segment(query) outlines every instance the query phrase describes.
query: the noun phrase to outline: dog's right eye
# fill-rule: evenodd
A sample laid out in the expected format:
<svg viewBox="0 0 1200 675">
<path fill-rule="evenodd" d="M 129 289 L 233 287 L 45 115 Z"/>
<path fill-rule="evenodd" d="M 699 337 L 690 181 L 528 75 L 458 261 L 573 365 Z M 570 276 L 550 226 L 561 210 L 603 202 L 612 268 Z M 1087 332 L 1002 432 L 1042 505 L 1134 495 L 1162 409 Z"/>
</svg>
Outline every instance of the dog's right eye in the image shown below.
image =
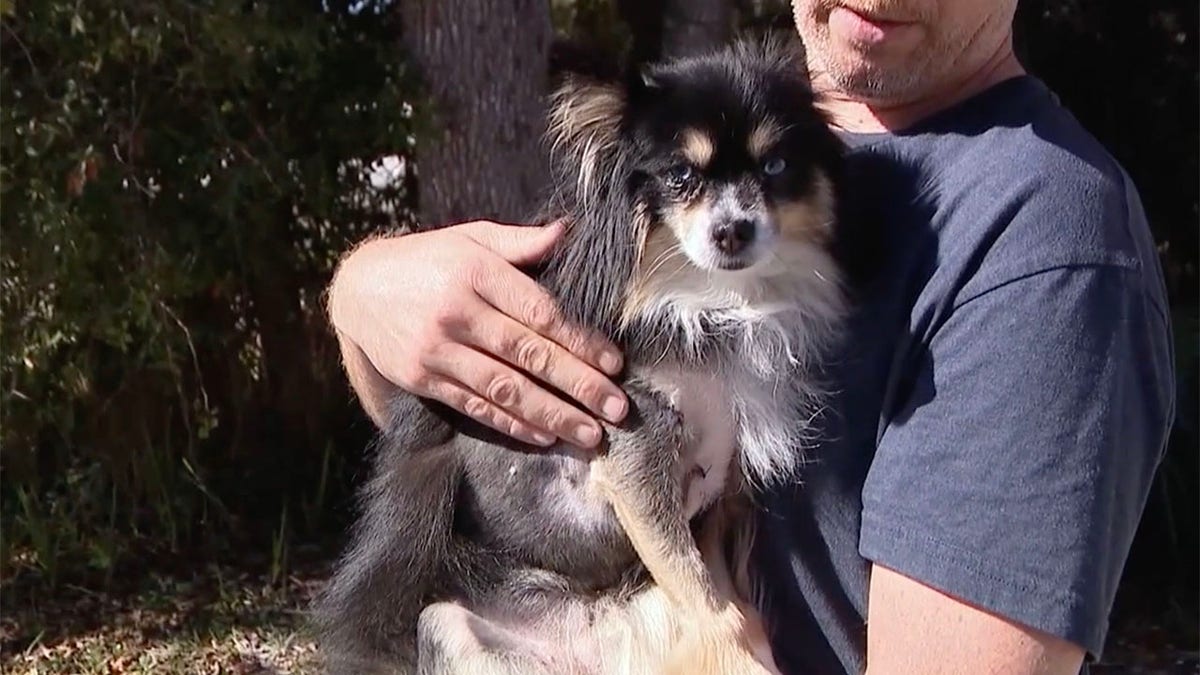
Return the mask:
<svg viewBox="0 0 1200 675">
<path fill-rule="evenodd" d="M 667 170 L 665 174 L 665 180 L 670 187 L 678 188 L 683 186 L 689 182 L 694 176 L 694 172 L 691 166 L 687 164 L 682 163 L 674 166 Z"/>
</svg>

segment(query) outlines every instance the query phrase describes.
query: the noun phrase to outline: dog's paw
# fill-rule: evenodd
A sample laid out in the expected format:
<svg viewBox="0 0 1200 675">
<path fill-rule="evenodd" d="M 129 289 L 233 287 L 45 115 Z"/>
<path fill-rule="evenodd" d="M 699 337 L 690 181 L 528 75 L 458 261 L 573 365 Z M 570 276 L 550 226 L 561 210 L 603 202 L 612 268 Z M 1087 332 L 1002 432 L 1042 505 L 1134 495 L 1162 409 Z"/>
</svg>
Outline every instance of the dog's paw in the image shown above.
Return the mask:
<svg viewBox="0 0 1200 675">
<path fill-rule="evenodd" d="M 652 388 L 640 381 L 634 380 L 626 384 L 625 391 L 630 404 L 627 416 L 621 423 L 610 428 L 609 432 L 615 437 L 625 434 L 650 435 L 664 440 L 671 439 L 675 440 L 682 439 L 685 420 L 667 393 Z"/>
<path fill-rule="evenodd" d="M 736 673 L 748 675 L 779 675 L 780 671 L 774 660 L 765 629 L 760 618 L 754 612 L 744 613 L 732 605 L 728 609 L 714 616 L 707 617 L 688 631 L 669 657 L 662 671 L 667 675 L 690 675 L 694 673 Z"/>
</svg>

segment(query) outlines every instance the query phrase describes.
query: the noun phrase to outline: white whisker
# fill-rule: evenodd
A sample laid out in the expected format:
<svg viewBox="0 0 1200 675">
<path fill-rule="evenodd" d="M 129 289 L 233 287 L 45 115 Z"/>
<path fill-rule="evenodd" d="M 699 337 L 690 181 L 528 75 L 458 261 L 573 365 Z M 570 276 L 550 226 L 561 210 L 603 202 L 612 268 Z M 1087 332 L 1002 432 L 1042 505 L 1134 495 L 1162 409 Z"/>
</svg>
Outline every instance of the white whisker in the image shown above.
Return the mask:
<svg viewBox="0 0 1200 675">
<path fill-rule="evenodd" d="M 643 278 L 647 280 L 653 278 L 655 274 L 666 262 L 683 254 L 683 250 L 677 243 L 670 247 L 658 255 L 649 268 L 647 272 L 644 273 Z M 678 269 L 667 276 L 672 276 L 682 270 L 683 266 L 687 264 L 686 260 L 683 261 Z"/>
</svg>

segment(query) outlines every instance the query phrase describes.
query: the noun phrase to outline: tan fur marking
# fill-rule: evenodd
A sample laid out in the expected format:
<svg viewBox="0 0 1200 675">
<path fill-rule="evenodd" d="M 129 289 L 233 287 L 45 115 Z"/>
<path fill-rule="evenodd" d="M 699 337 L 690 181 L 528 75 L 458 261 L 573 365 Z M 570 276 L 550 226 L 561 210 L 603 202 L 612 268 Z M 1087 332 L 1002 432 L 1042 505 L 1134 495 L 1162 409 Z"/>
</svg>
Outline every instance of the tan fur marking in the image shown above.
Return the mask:
<svg viewBox="0 0 1200 675">
<path fill-rule="evenodd" d="M 620 325 L 624 328 L 631 324 L 635 318 L 641 315 L 643 308 L 650 299 L 650 289 L 647 282 L 650 276 L 661 274 L 669 275 L 677 273 L 681 265 L 688 264 L 688 258 L 678 246 L 678 241 L 674 235 L 663 226 L 650 233 L 650 218 L 643 204 L 638 204 L 634 216 L 637 233 L 637 269 L 625 290 L 625 295 L 620 308 Z"/>
<path fill-rule="evenodd" d="M 715 149 L 712 139 L 705 133 L 695 128 L 689 128 L 683 131 L 681 152 L 688 161 L 698 168 L 705 168 L 712 159 Z"/>
<path fill-rule="evenodd" d="M 768 650 L 766 665 L 755 654 L 767 648 L 769 644 L 765 629 L 758 619 L 751 621 L 733 605 L 711 618 L 703 630 L 689 634 L 677 646 L 663 670 L 667 675 L 682 675 L 732 673 L 748 675 L 766 675 L 779 673 Z"/>
<path fill-rule="evenodd" d="M 705 193 L 684 203 L 679 203 L 665 209 L 663 226 L 672 232 L 678 243 L 686 240 L 703 216 L 713 208 L 710 196 Z"/>
<path fill-rule="evenodd" d="M 743 673 L 764 675 L 779 672 L 774 660 L 764 622 L 758 612 L 749 601 L 749 595 L 740 595 L 737 589 L 736 570 L 749 555 L 752 544 L 753 517 L 743 495 L 727 495 L 715 505 L 705 517 L 697 536 L 697 545 L 718 595 L 723 604 L 715 615 L 703 616 L 700 622 L 685 625 L 686 635 L 675 647 L 664 669 L 668 675 L 682 675 L 694 673 Z"/>
<path fill-rule="evenodd" d="M 814 196 L 811 198 L 777 203 L 772 209 L 772 215 L 781 235 L 789 239 L 810 241 L 821 244 L 828 242 L 832 234 L 832 226 L 834 217 L 832 184 L 827 176 L 818 173 L 815 179 Z"/>
<path fill-rule="evenodd" d="M 650 217 L 640 210 L 645 224 L 639 224 L 641 232 L 637 271 L 627 290 L 622 308 L 621 325 L 628 326 L 634 318 L 640 315 L 658 287 L 693 264 L 680 245 L 695 220 L 708 205 L 706 197 L 668 209 L 663 225 L 650 232 Z"/>
<path fill-rule="evenodd" d="M 656 584 L 666 595 L 675 607 L 686 616 L 713 615 L 721 610 L 712 582 L 697 549 L 678 549 L 668 545 L 669 537 L 664 536 L 675 525 L 686 528 L 686 523 L 670 521 L 672 515 L 682 517 L 682 514 L 665 514 L 666 520 L 644 513 L 626 497 L 626 491 L 640 489 L 624 484 L 619 470 L 613 470 L 607 457 L 601 457 L 593 461 L 590 478 L 596 481 L 597 489 L 607 498 L 639 557 Z"/>
<path fill-rule="evenodd" d="M 761 160 L 774 145 L 779 141 L 783 134 L 783 129 L 773 118 L 765 118 L 752 131 L 748 137 L 747 146 L 750 156 L 757 160 Z"/>
</svg>

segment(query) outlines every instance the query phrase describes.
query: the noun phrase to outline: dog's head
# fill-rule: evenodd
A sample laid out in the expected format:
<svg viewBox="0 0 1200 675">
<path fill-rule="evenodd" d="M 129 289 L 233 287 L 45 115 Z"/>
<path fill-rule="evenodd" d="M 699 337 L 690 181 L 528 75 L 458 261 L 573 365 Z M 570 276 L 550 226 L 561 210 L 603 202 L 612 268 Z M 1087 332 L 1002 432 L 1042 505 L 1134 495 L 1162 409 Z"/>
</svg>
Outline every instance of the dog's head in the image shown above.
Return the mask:
<svg viewBox="0 0 1200 675">
<path fill-rule="evenodd" d="M 551 114 L 550 134 L 559 194 L 569 214 L 578 221 L 576 236 L 587 240 L 587 253 L 620 263 L 623 285 L 608 302 L 625 317 L 667 300 L 703 307 L 755 300 L 766 289 L 784 290 L 778 280 L 791 276 L 831 273 L 825 253 L 832 237 L 841 146 L 817 111 L 798 50 L 779 43 L 760 45 L 742 44 L 714 54 L 660 65 L 618 81 L 571 80 L 557 92 Z"/>
</svg>

